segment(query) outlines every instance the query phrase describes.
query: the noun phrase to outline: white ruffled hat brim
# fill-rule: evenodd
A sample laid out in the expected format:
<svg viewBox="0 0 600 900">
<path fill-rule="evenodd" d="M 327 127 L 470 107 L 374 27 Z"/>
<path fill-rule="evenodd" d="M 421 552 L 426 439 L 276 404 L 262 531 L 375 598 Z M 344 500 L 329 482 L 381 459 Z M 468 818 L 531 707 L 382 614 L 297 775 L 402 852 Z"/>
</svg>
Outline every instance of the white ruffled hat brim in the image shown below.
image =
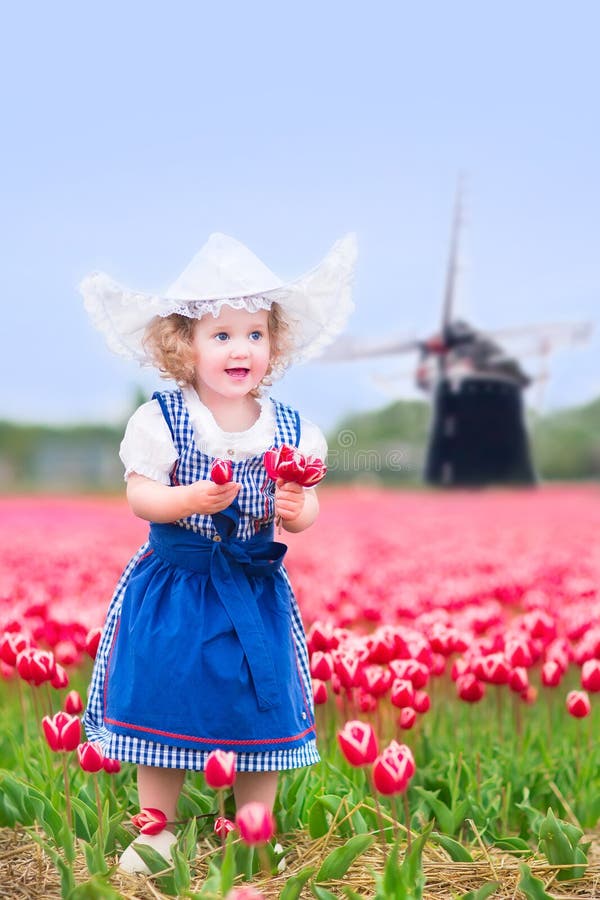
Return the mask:
<svg viewBox="0 0 600 900">
<path fill-rule="evenodd" d="M 213 234 L 174 283 L 162 294 L 149 294 L 124 288 L 104 273 L 96 272 L 84 278 L 79 287 L 84 299 L 84 305 L 94 324 L 104 335 L 110 349 L 122 357 L 136 360 L 144 365 L 153 365 L 143 346 L 144 331 L 152 319 L 176 313 L 194 318 L 209 314 L 217 316 L 223 304 L 255 311 L 279 303 L 290 329 L 291 346 L 286 365 L 315 357 L 341 333 L 353 309 L 352 282 L 357 251 L 355 234 L 349 234 L 337 241 L 320 264 L 298 279 L 284 283 L 241 243 L 225 235 Z"/>
</svg>

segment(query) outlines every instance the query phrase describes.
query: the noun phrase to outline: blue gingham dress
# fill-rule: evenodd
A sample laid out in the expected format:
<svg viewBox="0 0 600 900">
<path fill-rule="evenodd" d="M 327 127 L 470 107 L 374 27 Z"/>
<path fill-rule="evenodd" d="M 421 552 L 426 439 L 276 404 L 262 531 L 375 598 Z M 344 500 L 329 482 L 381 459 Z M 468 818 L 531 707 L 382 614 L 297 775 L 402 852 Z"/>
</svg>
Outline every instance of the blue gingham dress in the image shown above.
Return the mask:
<svg viewBox="0 0 600 900">
<path fill-rule="evenodd" d="M 130 578 L 139 561 L 148 554 L 150 544 L 148 540 L 130 560 L 119 581 L 109 607 L 94 667 L 84 723 L 88 740 L 99 742 L 108 757 L 138 764 L 203 771 L 209 750 L 191 746 L 176 746 L 129 734 L 117 733 L 107 727 L 105 720 L 105 692 L 110 655 L 118 629 L 125 592 Z M 309 734 L 303 744 L 255 752 L 243 750 L 236 754 L 237 771 L 272 771 L 297 768 L 319 762 L 314 733 L 314 715 L 311 681 L 305 635 L 297 603 L 286 573 L 282 567 L 283 575 L 289 588 L 292 635 L 302 691 L 307 703 L 307 722 Z M 274 484 L 266 475 L 261 455 L 234 463 L 234 479 L 242 484 L 238 497 L 240 514 L 235 537 L 247 541 L 274 521 Z M 209 477 L 212 458 L 198 452 L 188 411 L 180 391 L 167 391 L 156 395 L 170 429 L 178 458 L 170 476 L 172 485 L 187 484 Z M 295 410 L 273 400 L 275 408 L 276 428 L 273 442 L 276 446 L 284 443 L 297 446 L 300 438 L 300 418 Z M 211 515 L 195 514 L 175 524 L 213 539 L 216 532 Z"/>
</svg>

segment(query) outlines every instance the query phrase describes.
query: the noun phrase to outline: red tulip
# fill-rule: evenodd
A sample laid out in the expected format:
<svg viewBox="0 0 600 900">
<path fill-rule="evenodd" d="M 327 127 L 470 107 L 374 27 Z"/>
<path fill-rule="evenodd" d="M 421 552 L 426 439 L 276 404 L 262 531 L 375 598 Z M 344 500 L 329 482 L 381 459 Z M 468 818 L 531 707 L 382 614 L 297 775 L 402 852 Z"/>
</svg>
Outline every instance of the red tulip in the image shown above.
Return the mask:
<svg viewBox="0 0 600 900">
<path fill-rule="evenodd" d="M 312 676 L 323 681 L 327 681 L 330 679 L 333 672 L 333 658 L 329 652 L 315 651 L 312 655 L 310 662 L 310 668 Z"/>
<path fill-rule="evenodd" d="M 92 659 L 95 659 L 102 633 L 102 628 L 95 628 L 90 630 L 87 634 L 85 642 L 85 650 Z"/>
<path fill-rule="evenodd" d="M 134 826 L 138 828 L 142 834 L 153 835 L 160 833 L 166 828 L 167 822 L 167 818 L 164 812 L 155 808 L 144 808 L 137 814 L 131 817 L 131 821 Z"/>
<path fill-rule="evenodd" d="M 416 711 L 412 707 L 407 707 L 402 709 L 398 718 L 399 727 L 405 730 L 409 730 L 413 728 L 417 717 Z"/>
<path fill-rule="evenodd" d="M 378 750 L 376 737 L 372 725 L 356 720 L 347 721 L 343 729 L 337 732 L 338 742 L 343 753 L 348 762 L 354 766 L 361 766 L 373 762 L 377 755 Z"/>
<path fill-rule="evenodd" d="M 485 686 L 473 673 L 468 672 L 457 677 L 456 682 L 457 693 L 460 699 L 470 703 L 479 702 L 483 697 L 485 693 Z"/>
<path fill-rule="evenodd" d="M 35 686 L 39 686 L 43 683 L 51 680 L 54 674 L 56 665 L 53 654 L 48 651 L 38 650 L 32 647 L 28 647 L 20 651 L 16 659 L 16 664 L 17 670 L 22 679 Z"/>
<path fill-rule="evenodd" d="M 209 787 L 218 790 L 232 786 L 235 780 L 236 774 L 236 756 L 235 752 L 224 751 L 220 749 L 213 750 L 208 755 L 204 773 L 206 782 Z"/>
<path fill-rule="evenodd" d="M 233 473 L 233 466 L 230 460 L 215 458 L 212 463 L 211 468 L 210 477 L 213 482 L 218 485 L 223 485 L 232 481 Z"/>
<path fill-rule="evenodd" d="M 415 774 L 416 766 L 413 754 L 409 746 L 405 744 L 401 744 L 394 739 L 390 743 L 383 751 L 383 755 L 391 755 L 400 756 L 406 759 L 408 772 L 410 778 Z"/>
<path fill-rule="evenodd" d="M 104 756 L 101 746 L 95 742 L 83 742 L 78 745 L 77 750 L 80 765 L 83 770 L 90 773 L 95 773 L 103 769 Z"/>
<path fill-rule="evenodd" d="M 576 718 L 583 718 L 590 714 L 591 710 L 591 704 L 588 696 L 585 691 L 578 691 L 574 690 L 567 694 L 566 703 L 567 709 L 570 715 Z"/>
<path fill-rule="evenodd" d="M 403 679 L 408 679 L 412 682 L 414 689 L 419 689 L 425 687 L 429 679 L 429 669 L 427 665 L 416 659 L 400 659 L 391 661 L 389 667 L 395 677 Z"/>
<path fill-rule="evenodd" d="M 528 688 L 529 684 L 527 669 L 523 667 L 516 667 L 511 672 L 509 678 L 509 686 L 512 691 L 516 693 L 522 693 Z"/>
<path fill-rule="evenodd" d="M 219 816 L 215 819 L 214 826 L 214 831 L 220 838 L 225 839 L 228 833 L 235 830 L 235 823 L 224 816 Z"/>
<path fill-rule="evenodd" d="M 600 660 L 594 659 L 589 659 L 583 663 L 581 674 L 581 685 L 586 691 L 596 692 L 600 691 Z"/>
<path fill-rule="evenodd" d="M 394 679 L 393 673 L 388 667 L 384 667 L 374 664 L 366 665 L 362 670 L 361 675 L 362 686 L 367 690 L 377 697 L 383 696 L 389 689 Z"/>
<path fill-rule="evenodd" d="M 377 707 L 377 698 L 369 691 L 363 688 L 359 688 L 355 696 L 355 701 L 361 713 L 367 713 L 374 712 Z"/>
<path fill-rule="evenodd" d="M 375 760 L 372 771 L 374 787 L 382 794 L 389 795 L 404 792 L 415 770 L 414 760 L 410 751 L 406 746 L 393 741 Z"/>
<path fill-rule="evenodd" d="M 424 714 L 430 709 L 431 703 L 429 695 L 424 690 L 417 690 L 414 694 L 412 705 L 413 709 L 418 713 Z"/>
<path fill-rule="evenodd" d="M 69 678 L 62 665 L 56 663 L 54 673 L 50 682 L 53 688 L 57 690 L 61 690 L 67 687 L 69 683 Z"/>
<path fill-rule="evenodd" d="M 235 821 L 242 839 L 246 844 L 253 845 L 263 844 L 270 840 L 275 831 L 275 824 L 271 811 L 262 803 L 254 801 L 244 805 L 237 811 Z"/>
<path fill-rule="evenodd" d="M 559 663 L 554 660 L 549 660 L 543 664 L 541 673 L 542 683 L 548 687 L 555 687 L 559 685 L 563 676 L 563 670 L 559 664 Z"/>
<path fill-rule="evenodd" d="M 64 711 L 71 715 L 77 715 L 83 711 L 83 703 L 80 695 L 78 691 L 72 689 L 67 695 L 64 702 Z"/>
<path fill-rule="evenodd" d="M 340 654 L 336 653 L 334 660 L 334 669 L 340 680 L 342 686 L 347 689 L 351 688 L 357 685 L 359 679 L 361 664 L 360 658 L 355 654 L 348 653 Z"/>
<path fill-rule="evenodd" d="M 414 698 L 414 689 L 411 681 L 407 679 L 401 679 L 397 678 L 392 685 L 390 698 L 393 705 L 399 708 L 412 706 Z"/>
<path fill-rule="evenodd" d="M 337 636 L 335 635 L 333 626 L 327 622 L 314 621 L 310 629 L 307 638 L 309 650 L 312 654 L 315 650 L 328 651 L 337 647 L 339 641 Z"/>
<path fill-rule="evenodd" d="M 532 653 L 528 643 L 523 639 L 515 638 L 507 641 L 505 649 L 505 655 L 507 660 L 514 669 L 520 667 L 528 667 L 532 665 L 533 659 Z"/>
<path fill-rule="evenodd" d="M 241 886 L 232 888 L 225 896 L 225 900 L 267 900 L 264 894 L 251 885 L 243 885 Z"/>
<path fill-rule="evenodd" d="M 474 674 L 483 681 L 498 685 L 507 684 L 510 670 L 507 660 L 503 653 L 497 652 L 480 657 L 475 663 L 473 667 Z"/>
<path fill-rule="evenodd" d="M 119 760 L 105 757 L 103 761 L 103 767 L 104 771 L 108 774 L 118 774 L 121 770 L 121 764 Z"/>
<path fill-rule="evenodd" d="M 320 458 L 314 457 L 308 457 L 306 461 L 302 482 L 301 482 L 304 487 L 312 487 L 317 485 L 325 476 L 327 471 L 327 467 Z"/>
<path fill-rule="evenodd" d="M 19 653 L 30 645 L 29 639 L 21 633 L 5 632 L 0 640 L 0 660 L 11 666 L 15 666 L 17 657 Z"/>
<path fill-rule="evenodd" d="M 296 448 L 285 444 L 278 448 L 272 448 L 266 451 L 263 457 L 264 466 L 270 478 L 274 480 L 281 478 L 285 481 L 295 482 L 306 487 L 312 487 L 319 483 L 325 476 L 327 469 L 322 460 L 312 457 L 307 458 Z"/>
<path fill-rule="evenodd" d="M 48 744 L 53 752 L 72 751 L 79 745 L 81 738 L 81 724 L 79 719 L 64 712 L 58 712 L 52 717 L 45 716 L 42 720 L 42 728 Z"/>
<path fill-rule="evenodd" d="M 315 705 L 321 705 L 327 702 L 328 696 L 327 685 L 323 681 L 316 679 L 312 679 L 313 697 Z"/>
</svg>

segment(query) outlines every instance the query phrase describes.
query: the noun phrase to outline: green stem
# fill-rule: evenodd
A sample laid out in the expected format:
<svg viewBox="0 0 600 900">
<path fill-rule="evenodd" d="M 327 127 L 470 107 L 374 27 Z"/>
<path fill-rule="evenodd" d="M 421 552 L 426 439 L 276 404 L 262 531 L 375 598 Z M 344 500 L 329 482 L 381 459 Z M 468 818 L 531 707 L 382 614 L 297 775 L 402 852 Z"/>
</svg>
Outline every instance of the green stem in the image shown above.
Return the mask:
<svg viewBox="0 0 600 900">
<path fill-rule="evenodd" d="M 102 852 L 104 855 L 105 844 L 103 830 L 103 824 L 102 805 L 98 781 L 97 774 L 93 772 L 93 777 L 97 810 L 98 818 L 98 833 Z"/>
<path fill-rule="evenodd" d="M 70 793 L 70 786 L 68 774 L 66 753 L 61 751 L 61 755 L 63 770 L 63 774 L 65 798 L 67 823 L 70 830 L 72 830 L 72 811 Z"/>
<path fill-rule="evenodd" d="M 411 848 L 412 837 L 411 833 L 410 820 L 410 811 L 408 799 L 408 789 L 403 794 L 404 811 L 405 817 L 405 821 L 407 836 L 407 852 L 409 852 Z"/>
<path fill-rule="evenodd" d="M 21 678 L 19 676 L 16 681 L 23 726 L 23 733 L 24 745 L 27 749 L 29 745 L 29 734 L 27 724 L 27 716 Z"/>
</svg>

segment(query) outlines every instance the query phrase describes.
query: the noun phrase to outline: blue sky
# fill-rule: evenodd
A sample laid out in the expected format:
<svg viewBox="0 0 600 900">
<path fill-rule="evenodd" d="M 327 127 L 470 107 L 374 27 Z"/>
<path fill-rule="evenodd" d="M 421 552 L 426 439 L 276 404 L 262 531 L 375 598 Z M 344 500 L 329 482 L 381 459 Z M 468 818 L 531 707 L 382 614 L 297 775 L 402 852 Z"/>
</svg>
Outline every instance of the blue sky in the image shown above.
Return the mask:
<svg viewBox="0 0 600 900">
<path fill-rule="evenodd" d="M 151 392 L 159 379 L 111 355 L 86 319 L 75 285 L 86 272 L 101 268 L 131 287 L 157 290 L 171 283 L 212 230 L 226 231 L 244 242 L 282 277 L 299 275 L 318 261 L 337 237 L 352 229 L 358 233 L 359 257 L 351 335 L 426 334 L 438 322 L 457 173 L 468 175 L 459 308 L 480 326 L 495 327 L 543 322 L 593 320 L 597 329 L 589 346 L 557 353 L 544 397 L 547 408 L 582 402 L 600 394 L 600 152 L 598 104 L 600 10 L 594 2 L 555 3 L 395 2 L 169 2 L 36 3 L 24 1 L 3 12 L 0 64 L 4 138 L 0 147 L 2 278 L 4 322 L 1 416 L 30 421 L 117 420 L 127 414 L 136 384 Z M 388 403 L 371 376 L 412 370 L 411 357 L 349 366 L 307 365 L 289 373 L 274 393 L 328 429 L 348 411 Z"/>
</svg>

